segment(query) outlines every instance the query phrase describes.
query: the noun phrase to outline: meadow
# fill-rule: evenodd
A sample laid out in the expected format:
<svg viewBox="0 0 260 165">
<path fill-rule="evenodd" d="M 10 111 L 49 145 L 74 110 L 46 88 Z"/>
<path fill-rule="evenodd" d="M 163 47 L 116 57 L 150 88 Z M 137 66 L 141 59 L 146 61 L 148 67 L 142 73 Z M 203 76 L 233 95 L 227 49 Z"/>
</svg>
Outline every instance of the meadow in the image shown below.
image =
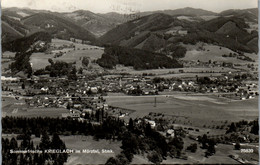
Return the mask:
<svg viewBox="0 0 260 165">
<path fill-rule="evenodd" d="M 235 52 L 227 48 L 219 46 L 208 44 L 202 43 L 198 43 L 195 45 L 185 45 L 185 46 L 187 50 L 185 57 L 181 59 L 187 61 L 198 61 L 208 62 L 210 59 L 212 62 L 215 61 L 230 62 L 238 64 L 250 63 L 250 62 L 238 59 L 235 57 L 222 57 L 222 55 L 229 55 L 230 53 L 234 54 Z M 255 53 L 249 54 L 251 53 L 245 53 L 245 55 L 255 60 L 259 59 L 258 58 L 258 57 Z"/>
<path fill-rule="evenodd" d="M 35 108 L 29 107 L 26 105 L 24 99 L 18 100 L 14 98 L 10 97 L 2 97 L 2 114 L 3 112 L 6 116 L 23 117 L 51 117 L 55 118 L 57 117 L 61 117 L 62 113 L 68 113 L 69 111 L 67 109 L 63 108 L 36 107 Z"/>
<path fill-rule="evenodd" d="M 39 53 L 33 53 L 30 58 L 30 64 L 31 62 L 33 70 L 42 69 L 46 67 L 46 66 L 50 64 L 48 61 L 49 58 L 53 59 L 54 63 L 56 61 L 63 61 L 69 63 L 77 62 L 76 63 L 76 67 L 78 68 L 82 67 L 82 57 L 87 57 L 91 60 L 90 61 L 100 58 L 104 51 L 103 48 L 86 44 L 74 43 L 70 41 L 57 39 L 52 39 L 51 45 L 57 47 L 59 47 L 65 45 L 69 45 L 73 44 L 75 47 L 75 51 L 74 48 L 64 48 L 60 50 L 54 50 L 50 51 L 52 52 L 51 54 Z M 61 52 L 65 53 L 62 56 L 54 58 L 55 54 Z"/>
<path fill-rule="evenodd" d="M 102 151 L 102 149 L 112 150 L 114 152 L 112 153 L 73 153 L 69 154 L 69 156 L 67 160 L 66 165 L 85 164 L 105 164 L 107 160 L 111 157 L 113 157 L 121 152 L 123 150 L 119 147 L 121 146 L 121 141 L 113 141 L 102 139 L 98 140 L 94 140 L 92 136 L 88 136 L 74 135 L 66 136 L 60 135 L 60 139 L 65 143 L 67 149 L 80 150 L 97 150 Z M 41 138 L 36 137 L 32 134 L 31 140 L 33 141 L 34 145 L 39 145 L 41 140 Z M 10 139 L 17 136 L 16 134 L 3 134 L 2 137 Z M 18 140 L 18 144 L 20 144 L 22 140 Z"/>
<path fill-rule="evenodd" d="M 162 113 L 169 116 L 178 123 L 182 124 L 186 124 L 188 123 L 192 126 L 202 127 L 202 126 L 206 125 L 208 126 L 219 125 L 225 122 L 225 121 L 232 122 L 243 120 L 255 120 L 258 116 L 258 98 L 253 99 L 249 100 L 237 101 L 231 101 L 231 103 L 229 99 L 221 98 L 216 97 L 218 96 L 190 96 L 189 95 L 187 99 L 185 94 L 180 94 L 176 93 L 167 97 L 162 95 L 156 96 L 147 96 L 126 97 L 122 97 L 119 99 L 115 97 L 110 97 L 106 98 L 108 104 L 116 107 L 120 107 L 132 110 L 136 110 L 134 112 L 129 114 L 129 117 L 134 118 L 139 118 L 143 117 L 147 115 L 151 112 L 158 113 Z M 155 98 L 156 97 L 156 107 L 154 102 Z"/>
</svg>

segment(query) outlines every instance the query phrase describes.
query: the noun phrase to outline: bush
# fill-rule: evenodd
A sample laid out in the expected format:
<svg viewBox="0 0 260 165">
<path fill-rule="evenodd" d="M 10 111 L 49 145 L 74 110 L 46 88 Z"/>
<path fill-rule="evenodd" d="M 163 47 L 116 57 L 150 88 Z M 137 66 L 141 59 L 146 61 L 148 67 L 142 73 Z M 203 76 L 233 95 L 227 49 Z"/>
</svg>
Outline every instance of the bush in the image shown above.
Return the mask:
<svg viewBox="0 0 260 165">
<path fill-rule="evenodd" d="M 89 59 L 87 57 L 83 57 L 82 61 L 82 65 L 86 67 L 87 67 L 89 63 Z"/>
<path fill-rule="evenodd" d="M 197 149 L 197 145 L 198 144 L 194 143 L 187 147 L 187 150 L 189 150 L 194 153 L 195 153 Z"/>
<path fill-rule="evenodd" d="M 236 151 L 237 150 L 240 150 L 240 144 L 241 143 L 237 142 L 234 147 Z"/>
<path fill-rule="evenodd" d="M 177 60 L 173 59 L 170 58 L 162 54 L 150 52 L 148 51 L 130 48 L 121 47 L 117 46 L 110 46 L 112 47 L 107 47 L 105 48 L 105 52 L 100 59 L 97 60 L 97 64 L 98 64 L 102 67 L 108 68 L 110 69 L 114 68 L 117 64 L 122 64 L 126 66 L 133 66 L 135 70 L 136 69 L 148 69 L 169 68 L 173 68 L 182 67 L 182 66 Z"/>
<path fill-rule="evenodd" d="M 147 156 L 147 157 L 149 161 L 154 163 L 155 164 L 160 164 L 162 161 L 163 160 L 161 155 L 156 152 L 157 151 L 154 151 L 150 152 Z"/>
</svg>

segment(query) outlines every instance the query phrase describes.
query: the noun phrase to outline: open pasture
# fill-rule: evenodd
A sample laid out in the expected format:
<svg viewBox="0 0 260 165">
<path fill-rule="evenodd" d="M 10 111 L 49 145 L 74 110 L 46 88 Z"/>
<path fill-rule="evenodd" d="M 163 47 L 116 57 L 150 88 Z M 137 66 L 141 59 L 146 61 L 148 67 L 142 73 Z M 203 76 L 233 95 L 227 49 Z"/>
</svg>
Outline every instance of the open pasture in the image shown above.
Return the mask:
<svg viewBox="0 0 260 165">
<path fill-rule="evenodd" d="M 2 53 L 2 58 L 14 58 L 16 53 L 14 52 L 7 51 Z"/>
<path fill-rule="evenodd" d="M 251 100 L 235 101 L 230 102 L 228 99 L 219 98 L 216 96 L 188 96 L 186 99 L 186 95 L 182 94 L 178 94 L 174 95 L 170 95 L 166 97 L 165 95 L 153 96 L 122 97 L 119 99 L 115 97 L 110 97 L 106 98 L 108 104 L 114 106 L 129 109 L 136 111 L 130 114 L 129 113 L 129 117 L 136 118 L 143 117 L 149 114 L 150 112 L 159 113 L 170 116 L 178 122 L 183 124 L 185 123 L 189 123 L 193 126 L 201 127 L 206 124 L 207 125 L 219 125 L 226 121 L 230 122 L 243 120 L 255 120 L 258 116 L 258 98 L 252 99 Z M 155 96 L 156 98 L 156 105 L 155 102 Z"/>
<path fill-rule="evenodd" d="M 166 160 L 163 160 L 162 164 L 215 164 L 215 162 L 218 162 L 220 164 L 240 164 L 240 163 L 233 159 L 227 156 L 231 154 L 236 154 L 240 152 L 239 150 L 233 150 L 234 146 L 225 144 L 218 144 L 216 148 L 217 152 L 214 155 L 207 158 L 206 158 L 204 152 L 205 154 L 206 150 L 199 147 L 198 148 L 196 152 L 197 153 L 187 152 L 186 151 L 186 156 L 189 158 L 186 160 L 176 158 L 172 158 L 168 156 Z M 148 161 L 148 159 L 141 155 L 135 155 L 132 162 L 134 164 L 150 164 L 152 163 Z M 194 143 L 194 141 L 192 141 L 187 138 L 185 138 L 184 141 L 185 144 L 188 144 Z M 184 147 L 186 148 L 188 146 L 187 145 Z"/>
<path fill-rule="evenodd" d="M 113 157 L 120 153 L 122 149 L 120 148 L 121 144 L 121 141 L 112 141 L 101 139 L 98 141 L 94 140 L 92 136 L 89 136 L 73 135 L 71 136 L 60 136 L 61 140 L 65 142 L 66 146 L 68 149 L 79 150 L 98 150 L 101 152 L 99 153 L 75 153 L 69 154 L 68 161 L 67 159 L 66 165 L 85 164 L 105 164 L 107 160 L 111 157 Z M 102 149 L 111 150 L 115 153 L 101 153 Z M 36 138 L 32 140 L 34 141 L 34 144 L 39 144 L 40 142 L 40 138 Z"/>
<path fill-rule="evenodd" d="M 53 55 L 49 54 L 41 53 L 33 53 L 30 58 L 30 62 L 33 70 L 43 69 L 48 65 L 50 65 L 50 62 L 49 64 L 48 59 L 53 58 Z"/>
<path fill-rule="evenodd" d="M 29 108 L 29 109 L 22 111 L 24 110 L 19 111 L 18 109 L 18 112 L 14 115 L 11 116 L 17 116 L 21 117 L 19 116 L 28 117 L 53 117 L 51 118 L 61 117 L 62 113 L 68 113 L 69 111 L 67 109 L 63 108 Z"/>
<path fill-rule="evenodd" d="M 238 59 L 235 57 L 222 57 L 222 55 L 229 55 L 230 53 L 234 54 L 235 52 L 227 48 L 209 44 L 202 43 L 198 43 L 195 45 L 186 45 L 184 46 L 188 49 L 187 50 L 185 57 L 181 59 L 187 61 L 197 61 L 208 62 L 210 59 L 212 62 L 215 61 L 230 62 L 238 64 L 249 63 L 251 63 L 250 62 Z M 258 57 L 257 56 L 255 53 L 249 54 L 250 53 L 246 53 L 245 55 L 256 60 L 257 60 Z M 203 48 L 204 50 L 200 49 Z"/>
<path fill-rule="evenodd" d="M 121 146 L 121 141 L 113 141 L 101 139 L 97 141 L 93 139 L 93 137 L 92 136 L 88 136 L 76 135 L 67 136 L 59 135 L 60 139 L 65 143 L 67 149 L 80 150 L 98 150 L 101 152 L 99 153 L 75 153 L 69 154 L 69 156 L 67 160 L 66 165 L 85 164 L 105 164 L 107 160 L 111 157 L 114 157 L 122 151 L 123 150 L 119 147 Z M 39 145 L 41 140 L 42 139 L 34 136 L 34 134 L 31 138 L 32 142 L 33 141 L 34 145 Z M 3 134 L 2 137 L 11 140 L 12 137 L 16 137 L 18 135 L 16 134 Z M 103 149 L 107 150 L 111 150 L 114 152 L 112 153 L 101 153 Z M 18 140 L 18 144 L 20 145 L 21 141 L 22 140 Z M 50 139 L 52 138 L 50 135 Z"/>
<path fill-rule="evenodd" d="M 14 98 L 10 97 L 2 97 L 2 114 L 3 112 L 6 116 L 25 117 L 54 117 L 52 118 L 61 117 L 62 112 L 63 113 L 68 113 L 68 110 L 64 108 L 56 108 L 38 107 L 34 108 L 26 106 L 24 99 L 18 100 Z"/>
<path fill-rule="evenodd" d="M 33 70 L 42 69 L 46 67 L 46 66 L 51 64 L 47 61 L 50 57 L 54 62 L 57 61 L 62 61 L 70 63 L 76 62 L 76 66 L 77 68 L 82 67 L 82 63 L 81 62 L 83 57 L 87 57 L 90 59 L 90 63 L 92 60 L 96 60 L 101 57 L 104 52 L 103 48 L 86 44 L 74 43 L 70 41 L 55 39 L 53 39 L 51 44 L 54 46 L 58 47 L 64 45 L 68 45 L 72 44 L 75 46 L 75 50 L 72 48 L 66 48 L 59 50 L 52 50 L 53 54 L 37 53 L 33 53 L 30 58 L 30 64 L 31 62 Z M 54 59 L 55 53 L 61 52 L 65 52 L 62 56 L 55 58 Z"/>
<path fill-rule="evenodd" d="M 175 74 L 178 76 L 180 74 L 180 70 L 183 70 L 184 74 L 186 74 L 190 73 L 195 76 L 197 74 L 195 73 L 202 74 L 206 74 L 206 72 L 213 72 L 210 74 L 215 74 L 220 72 L 222 73 L 226 73 L 231 71 L 232 72 L 236 71 L 235 69 L 223 67 L 211 67 L 213 68 L 207 67 L 191 67 L 189 68 L 180 68 L 164 69 L 160 69 L 142 70 L 136 70 L 130 69 L 129 68 L 128 73 L 133 74 L 141 74 L 145 73 L 148 74 L 152 73 L 152 74 L 164 76 L 164 75 Z"/>
</svg>

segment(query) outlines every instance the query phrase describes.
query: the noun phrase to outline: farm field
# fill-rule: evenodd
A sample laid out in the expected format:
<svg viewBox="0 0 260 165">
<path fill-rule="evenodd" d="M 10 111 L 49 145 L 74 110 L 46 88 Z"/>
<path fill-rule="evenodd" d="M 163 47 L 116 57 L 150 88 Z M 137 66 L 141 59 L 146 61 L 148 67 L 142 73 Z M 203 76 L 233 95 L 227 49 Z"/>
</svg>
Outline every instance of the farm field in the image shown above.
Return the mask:
<svg viewBox="0 0 260 165">
<path fill-rule="evenodd" d="M 11 97 L 2 97 L 2 114 L 3 112 L 6 116 L 23 117 L 54 117 L 52 118 L 61 117 L 62 112 L 63 113 L 68 113 L 68 110 L 64 108 L 39 108 L 41 107 L 33 108 L 28 108 L 23 99 L 21 100 L 17 100 Z"/>
<path fill-rule="evenodd" d="M 5 63 L 1 62 L 1 68 L 2 70 L 1 69 L 2 73 L 5 73 L 6 69 L 7 71 L 9 67 L 9 65 L 13 62 L 11 61 L 7 62 L 3 62 Z"/>
<path fill-rule="evenodd" d="M 3 52 L 2 54 L 1 65 L 1 69 L 2 73 L 5 73 L 9 66 L 13 61 L 12 59 L 9 59 L 15 57 L 15 54 L 17 53 L 13 52 L 5 51 L 7 52 Z"/>
<path fill-rule="evenodd" d="M 65 142 L 65 144 L 68 149 L 79 150 L 87 149 L 92 150 L 97 150 L 102 151 L 102 149 L 112 150 L 115 153 L 99 153 L 101 154 L 95 153 L 75 153 L 69 154 L 68 161 L 67 159 L 66 165 L 85 164 L 105 164 L 108 158 L 113 157 L 121 152 L 122 149 L 120 148 L 121 144 L 121 141 L 112 141 L 101 139 L 98 141 L 94 140 L 92 136 L 84 136 L 78 135 L 64 136 L 60 135 L 60 139 Z M 32 136 L 32 140 L 34 144 L 35 145 L 39 145 L 41 140 L 42 139 Z M 2 137 L 11 139 L 13 137 L 18 136 L 14 134 L 3 134 Z M 17 142 L 19 143 L 21 140 Z"/>
<path fill-rule="evenodd" d="M 79 150 L 88 149 L 97 149 L 101 152 L 102 149 L 110 149 L 115 153 L 103 153 L 97 154 L 99 153 L 94 154 L 86 153 L 77 154 L 77 153 L 70 154 L 70 155 L 66 163 L 66 165 L 83 164 L 105 164 L 108 158 L 113 157 L 121 152 L 121 141 L 116 141 L 114 142 L 107 140 L 102 139 L 98 141 L 93 140 L 93 137 L 89 136 L 68 136 L 64 137 L 64 136 L 60 138 L 65 142 L 67 148 L 74 149 L 81 149 Z"/>
<path fill-rule="evenodd" d="M 112 150 L 114 153 L 105 153 L 101 154 L 94 153 L 96 154 L 86 153 L 75 153 L 69 154 L 68 161 L 67 159 L 66 165 L 83 164 L 104 164 L 108 158 L 113 157 L 120 153 L 123 150 L 119 147 L 122 145 L 120 141 L 112 141 L 101 139 L 98 141 L 94 140 L 92 136 L 88 136 L 76 135 L 66 136 L 60 135 L 60 139 L 65 142 L 67 148 L 75 150 L 75 149 L 80 150 L 87 149 L 92 150 L 92 149 L 101 151 L 103 149 Z M 238 155 L 242 156 L 239 150 L 234 150 L 234 145 L 221 144 L 216 145 L 216 154 L 207 158 L 204 157 L 205 149 L 198 148 L 196 153 L 186 152 L 188 160 L 167 157 L 167 160 L 163 160 L 162 164 L 170 164 L 175 163 L 173 164 L 202 163 L 211 164 L 217 161 L 220 163 L 231 164 L 239 164 L 238 162 L 227 156 L 230 155 Z M 145 156 L 139 155 L 135 155 L 131 164 L 151 164 Z M 188 138 L 183 138 L 185 144 L 184 148 L 185 148 L 196 141 L 191 140 Z M 35 145 L 39 145 L 41 140 L 41 139 L 32 135 L 31 139 Z M 1 137 L 10 139 L 17 136 L 17 134 L 3 134 Z M 257 159 L 257 153 L 252 153 Z M 20 145 L 21 140 L 18 140 L 18 145 Z"/>
<path fill-rule="evenodd" d="M 198 77 L 208 77 L 212 76 L 217 77 L 222 75 L 224 73 L 178 73 L 176 74 L 167 74 L 155 76 L 154 77 L 169 78 L 195 78 L 196 74 Z"/>
<path fill-rule="evenodd" d="M 14 52 L 7 51 L 2 53 L 2 58 L 14 58 L 16 53 Z"/>
<path fill-rule="evenodd" d="M 76 62 L 76 66 L 77 68 L 82 67 L 81 61 L 82 61 L 81 57 L 88 57 L 91 61 L 100 58 L 104 51 L 103 48 L 86 44 L 74 43 L 70 41 L 63 40 L 57 39 L 52 39 L 52 41 L 51 45 L 54 46 L 58 47 L 64 45 L 68 45 L 72 44 L 75 46 L 75 50 L 72 48 L 65 48 L 61 50 L 52 50 L 53 54 L 37 53 L 32 53 L 30 61 L 34 70 L 41 69 L 45 68 L 49 64 L 48 59 L 51 58 L 54 62 L 57 61 L 62 61 L 70 63 L 71 62 Z M 54 59 L 55 53 L 59 53 L 57 52 L 62 52 L 66 53 L 59 57 L 55 58 Z"/>
<path fill-rule="evenodd" d="M 52 60 L 53 56 L 54 55 L 42 53 L 33 53 L 30 58 L 30 62 L 33 70 L 44 69 L 47 65 L 51 65 L 50 64 L 48 61 L 49 58 L 51 58 Z"/>
<path fill-rule="evenodd" d="M 208 62 L 209 60 L 213 61 L 217 61 L 230 62 L 240 64 L 246 63 L 250 63 L 250 62 L 238 59 L 234 57 L 223 57 L 221 56 L 225 54 L 228 55 L 231 53 L 235 53 L 235 52 L 227 48 L 214 45 L 199 43 L 195 44 L 197 45 L 186 45 L 184 46 L 188 49 L 187 50 L 185 57 L 181 59 L 187 61 L 189 61 L 196 60 L 194 61 L 200 60 L 198 61 Z M 247 56 L 255 60 L 259 57 L 257 55 L 253 53 L 253 54 L 246 53 L 246 57 Z M 202 51 L 204 50 L 199 50 L 198 47 L 201 47 L 206 50 Z"/>
<path fill-rule="evenodd" d="M 215 67 L 211 68 L 207 67 L 198 67 L 182 68 L 164 69 L 160 69 L 142 70 L 132 70 L 134 69 L 124 67 L 124 69 L 127 73 L 132 74 L 140 75 L 144 73 L 149 74 L 153 74 L 163 76 L 172 75 L 181 76 L 179 75 L 184 75 L 185 78 L 185 75 L 190 76 L 189 74 L 193 75 L 193 77 L 197 74 L 195 73 L 202 74 L 208 74 L 206 73 L 200 73 L 203 72 L 214 72 L 216 73 L 209 73 L 212 74 L 220 74 L 216 72 L 218 72 L 225 73 L 232 71 L 230 72 L 236 72 L 237 70 L 231 68 L 221 67 Z M 184 70 L 182 71 L 186 73 L 179 73 L 179 70 Z M 112 69 L 111 72 L 113 72 L 114 71 Z M 114 72 L 117 73 L 116 70 Z"/>
<path fill-rule="evenodd" d="M 206 155 L 204 154 L 206 150 L 199 147 L 198 148 L 196 152 L 197 153 L 186 152 L 186 154 L 188 158 L 187 160 L 180 159 L 168 157 L 167 158 L 166 160 L 163 160 L 162 164 L 195 164 L 199 163 L 206 164 L 213 164 L 216 162 L 218 162 L 220 164 L 240 164 L 240 163 L 233 159 L 227 156 L 232 154 L 236 155 L 240 154 L 240 151 L 238 150 L 234 150 L 234 146 L 233 145 L 219 144 L 216 147 L 216 152 L 214 155 L 207 158 L 203 155 Z M 152 164 L 143 156 L 139 155 L 135 155 L 135 156 L 133 159 L 132 164 Z M 186 138 L 184 140 L 184 144 L 186 144 L 184 148 L 185 148 L 190 144 L 195 142 L 190 140 Z M 256 155 L 258 154 L 253 153 Z"/>
<path fill-rule="evenodd" d="M 191 123 L 192 126 L 202 127 L 204 124 L 209 125 L 218 125 L 225 121 L 231 122 L 235 121 L 246 120 L 255 120 L 258 116 L 258 98 L 252 99 L 251 100 L 235 101 L 229 102 L 228 99 L 219 98 L 216 96 L 192 96 L 191 99 L 187 99 L 185 95 L 181 94 L 177 94 L 167 97 L 162 95 L 154 96 L 121 97 L 120 99 L 114 97 L 110 97 L 106 98 L 108 104 L 116 107 L 120 107 L 132 110 L 136 110 L 134 112 L 129 114 L 129 117 L 134 118 L 139 118 L 143 117 L 147 115 L 151 112 L 158 113 L 162 113 L 166 115 L 172 116 L 172 118 L 176 120 L 176 123 Z M 154 101 L 156 96 L 156 108 Z"/>
</svg>

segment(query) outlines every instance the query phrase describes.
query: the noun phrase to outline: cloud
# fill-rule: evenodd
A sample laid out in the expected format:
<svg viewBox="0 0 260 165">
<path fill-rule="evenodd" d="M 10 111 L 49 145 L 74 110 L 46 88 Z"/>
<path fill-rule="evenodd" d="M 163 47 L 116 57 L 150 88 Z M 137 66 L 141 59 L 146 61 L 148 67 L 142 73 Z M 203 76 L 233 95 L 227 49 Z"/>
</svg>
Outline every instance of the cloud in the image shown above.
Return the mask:
<svg viewBox="0 0 260 165">
<path fill-rule="evenodd" d="M 127 13 L 131 13 L 133 12 L 144 11 L 161 10 L 183 8 L 186 7 L 200 8 L 212 11 L 218 12 L 229 9 L 234 9 L 257 8 L 257 0 L 2 0 L 1 3 L 3 7 L 27 7 L 35 9 L 41 9 L 57 11 L 72 11 L 80 9 L 93 11 L 94 12 L 99 12 L 101 13 L 115 11 L 113 12 Z"/>
<path fill-rule="evenodd" d="M 29 2 L 28 0 L 28 7 L 35 5 L 35 1 L 34 0 L 30 0 Z"/>
</svg>

